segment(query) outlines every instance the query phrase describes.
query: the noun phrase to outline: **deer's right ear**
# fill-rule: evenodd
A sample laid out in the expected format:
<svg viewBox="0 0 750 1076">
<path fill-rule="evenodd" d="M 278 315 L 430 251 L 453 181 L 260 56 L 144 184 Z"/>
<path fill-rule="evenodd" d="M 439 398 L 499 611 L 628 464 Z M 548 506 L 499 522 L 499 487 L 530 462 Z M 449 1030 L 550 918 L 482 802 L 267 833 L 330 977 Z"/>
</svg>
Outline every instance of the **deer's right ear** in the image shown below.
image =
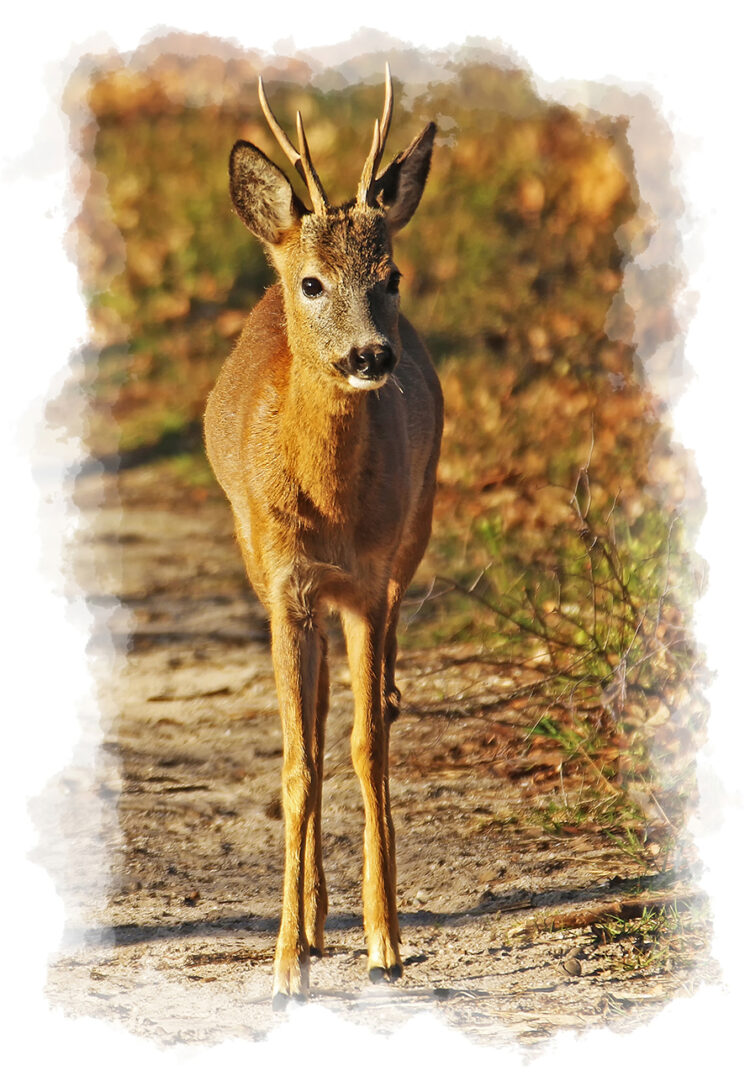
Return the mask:
<svg viewBox="0 0 750 1076">
<path fill-rule="evenodd" d="M 229 168 L 230 176 L 230 192 L 233 204 L 240 218 L 249 230 L 260 239 L 272 245 L 278 244 L 284 235 L 302 216 L 304 208 L 283 172 L 255 146 L 245 141 L 237 141 L 231 151 Z"/>
</svg>

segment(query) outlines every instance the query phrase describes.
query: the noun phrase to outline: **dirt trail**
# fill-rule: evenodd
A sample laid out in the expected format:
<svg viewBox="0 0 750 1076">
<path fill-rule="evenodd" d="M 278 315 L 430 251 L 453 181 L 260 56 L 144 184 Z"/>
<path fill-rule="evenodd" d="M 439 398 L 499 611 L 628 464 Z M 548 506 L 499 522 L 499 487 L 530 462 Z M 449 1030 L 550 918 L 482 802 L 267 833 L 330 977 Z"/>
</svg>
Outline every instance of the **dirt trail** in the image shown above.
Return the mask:
<svg viewBox="0 0 750 1076">
<path fill-rule="evenodd" d="M 39 860 L 52 872 L 65 897 L 70 920 L 66 938 L 50 969 L 48 997 L 70 1014 L 95 1016 L 164 1042 L 214 1042 L 230 1036 L 259 1037 L 286 1018 L 272 1012 L 269 998 L 282 878 L 282 826 L 279 795 L 281 741 L 265 621 L 246 585 L 226 506 L 217 494 L 169 489 L 160 470 L 143 468 L 116 477 L 87 477 L 78 484 L 84 536 L 74 551 L 76 576 L 103 614 L 91 647 L 101 690 L 101 743 L 93 766 L 82 751 L 34 808 L 40 828 Z M 631 856 L 595 827 L 554 835 L 539 822 L 558 760 L 528 757 L 522 711 L 498 708 L 496 699 L 512 682 L 512 671 L 484 662 L 466 647 L 402 653 L 399 680 L 405 706 L 392 734 L 392 797 L 398 844 L 399 888 L 405 976 L 396 986 L 374 986 L 366 980 L 360 899 L 362 811 L 359 789 L 349 761 L 350 697 L 344 652 L 334 635 L 324 794 L 324 852 L 330 899 L 326 957 L 312 961 L 312 1002 L 373 1026 L 392 1027 L 427 1008 L 482 1042 L 538 1042 L 559 1028 L 632 1027 L 716 973 L 709 955 L 706 901 L 691 879 L 691 851 L 683 845 L 669 861 Z M 674 903 L 693 929 L 652 944 L 643 934 L 602 930 L 610 912 L 624 921 Z"/>
</svg>

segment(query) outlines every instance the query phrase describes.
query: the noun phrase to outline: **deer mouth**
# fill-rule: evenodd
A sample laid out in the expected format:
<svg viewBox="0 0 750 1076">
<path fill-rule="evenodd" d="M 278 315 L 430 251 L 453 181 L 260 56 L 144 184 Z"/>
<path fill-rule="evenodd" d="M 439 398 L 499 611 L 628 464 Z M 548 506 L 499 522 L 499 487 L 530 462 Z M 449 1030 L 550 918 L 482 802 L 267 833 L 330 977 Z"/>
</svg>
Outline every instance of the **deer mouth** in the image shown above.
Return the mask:
<svg viewBox="0 0 750 1076">
<path fill-rule="evenodd" d="M 347 382 L 352 388 L 362 390 L 371 390 L 381 388 L 388 380 L 390 373 L 382 374 L 378 376 L 363 376 L 349 372 L 343 364 L 334 364 L 336 369 L 345 378 Z"/>
</svg>

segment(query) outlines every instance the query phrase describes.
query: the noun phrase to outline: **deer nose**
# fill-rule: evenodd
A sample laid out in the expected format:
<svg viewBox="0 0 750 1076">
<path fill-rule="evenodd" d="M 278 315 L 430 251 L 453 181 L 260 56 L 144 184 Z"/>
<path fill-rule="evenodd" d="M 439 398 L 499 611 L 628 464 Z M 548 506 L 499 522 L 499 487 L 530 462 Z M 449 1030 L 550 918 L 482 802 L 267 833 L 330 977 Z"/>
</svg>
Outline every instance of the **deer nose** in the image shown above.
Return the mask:
<svg viewBox="0 0 750 1076">
<path fill-rule="evenodd" d="M 377 380 L 391 372 L 395 365 L 395 357 L 392 349 L 388 344 L 357 348 L 352 348 L 348 357 L 348 364 L 351 373 L 363 379 Z"/>
</svg>

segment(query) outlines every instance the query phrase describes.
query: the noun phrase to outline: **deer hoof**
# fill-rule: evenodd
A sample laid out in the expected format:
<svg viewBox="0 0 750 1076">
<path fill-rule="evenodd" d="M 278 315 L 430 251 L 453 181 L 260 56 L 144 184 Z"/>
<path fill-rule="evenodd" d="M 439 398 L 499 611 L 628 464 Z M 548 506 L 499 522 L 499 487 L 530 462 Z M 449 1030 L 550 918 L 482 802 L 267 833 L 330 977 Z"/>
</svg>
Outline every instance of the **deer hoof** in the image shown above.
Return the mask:
<svg viewBox="0 0 750 1076">
<path fill-rule="evenodd" d="M 368 975 L 371 982 L 378 983 L 385 981 L 394 982 L 403 976 L 403 967 L 399 964 L 386 968 L 378 966 L 371 967 L 368 971 Z"/>
<path fill-rule="evenodd" d="M 306 995 L 301 993 L 292 995 L 279 992 L 273 995 L 272 1000 L 272 1010 L 278 1012 L 283 1012 L 291 1002 L 298 1003 L 305 1003 L 308 999 Z"/>
<path fill-rule="evenodd" d="M 275 962 L 274 975 L 273 996 L 272 1003 L 274 1010 L 283 1010 L 290 1001 L 305 1001 L 309 992 L 309 960 L 307 954 L 299 955 L 293 951 L 290 954 L 278 954 Z"/>
</svg>

